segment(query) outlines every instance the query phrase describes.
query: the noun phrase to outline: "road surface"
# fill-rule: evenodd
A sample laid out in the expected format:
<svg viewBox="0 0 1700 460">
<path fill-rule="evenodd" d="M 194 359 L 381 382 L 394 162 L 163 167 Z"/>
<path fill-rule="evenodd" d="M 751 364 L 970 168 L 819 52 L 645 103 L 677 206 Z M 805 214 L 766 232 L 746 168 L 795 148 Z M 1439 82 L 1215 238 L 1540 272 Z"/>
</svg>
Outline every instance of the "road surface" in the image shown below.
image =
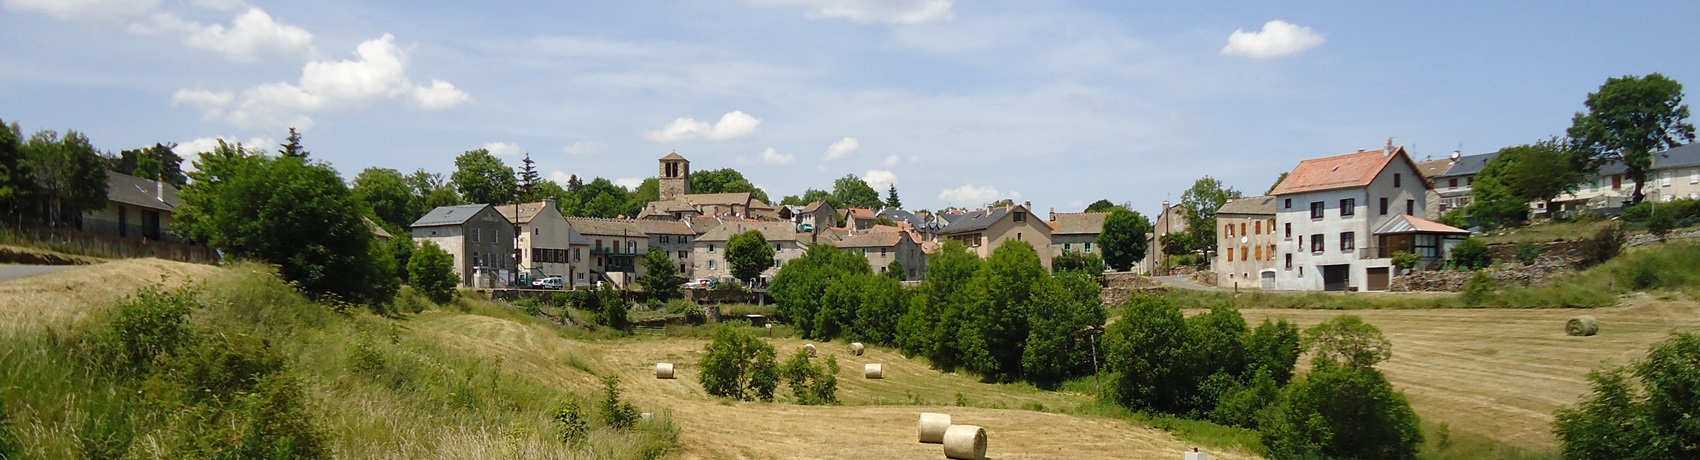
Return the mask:
<svg viewBox="0 0 1700 460">
<path fill-rule="evenodd" d="M 76 267 L 75 265 L 0 265 L 0 282 L 54 272 Z"/>
</svg>

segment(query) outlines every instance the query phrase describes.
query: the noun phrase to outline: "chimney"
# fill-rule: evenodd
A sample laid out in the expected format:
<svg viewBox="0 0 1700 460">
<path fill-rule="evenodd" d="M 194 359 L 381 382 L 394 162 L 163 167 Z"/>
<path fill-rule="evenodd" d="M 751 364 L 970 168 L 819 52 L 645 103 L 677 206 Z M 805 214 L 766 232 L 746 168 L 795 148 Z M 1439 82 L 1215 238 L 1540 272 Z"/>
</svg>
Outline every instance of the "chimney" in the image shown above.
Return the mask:
<svg viewBox="0 0 1700 460">
<path fill-rule="evenodd" d="M 155 197 L 157 201 L 164 202 L 163 195 L 163 190 L 164 188 L 163 181 L 155 180 L 156 189 Z"/>
<path fill-rule="evenodd" d="M 1026 210 L 1031 211 L 1032 206 L 1030 201 L 1024 201 L 1023 206 Z"/>
<path fill-rule="evenodd" d="M 1055 207 L 1051 207 L 1049 213 L 1049 221 L 1055 221 L 1056 214 L 1054 208 Z"/>
</svg>

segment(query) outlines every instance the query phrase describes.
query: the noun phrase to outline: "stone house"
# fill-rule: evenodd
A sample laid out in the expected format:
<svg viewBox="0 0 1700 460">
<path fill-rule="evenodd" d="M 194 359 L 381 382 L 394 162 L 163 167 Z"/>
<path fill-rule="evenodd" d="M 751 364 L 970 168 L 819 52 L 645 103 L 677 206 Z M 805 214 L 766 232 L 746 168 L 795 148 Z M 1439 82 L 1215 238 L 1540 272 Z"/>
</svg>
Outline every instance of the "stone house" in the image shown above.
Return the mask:
<svg viewBox="0 0 1700 460">
<path fill-rule="evenodd" d="M 1218 231 L 1217 254 L 1212 262 L 1213 270 L 1217 273 L 1216 282 L 1220 287 L 1275 289 L 1277 247 L 1275 196 L 1259 196 L 1230 201 L 1217 210 L 1216 219 L 1221 227 Z"/>
<path fill-rule="evenodd" d="M 1445 171 L 1428 177 L 1433 185 L 1433 192 L 1426 197 L 1430 199 L 1438 199 L 1438 204 L 1429 206 L 1434 210 L 1424 215 L 1429 219 L 1438 219 L 1453 210 L 1467 207 L 1473 200 L 1473 189 L 1474 177 L 1482 171 L 1488 163 L 1498 156 L 1497 152 L 1461 156 L 1450 160 L 1450 165 Z"/>
<path fill-rule="evenodd" d="M 837 216 L 837 211 L 831 204 L 823 200 L 817 200 L 802 208 L 797 215 L 796 223 L 808 225 L 810 230 L 817 229 L 823 229 L 836 226 Z"/>
<path fill-rule="evenodd" d="M 921 248 L 919 237 L 909 232 L 893 231 L 880 231 L 878 232 L 862 232 L 848 235 L 833 243 L 836 247 L 865 257 L 875 273 L 885 273 L 893 261 L 899 262 L 903 268 L 902 280 L 917 281 L 925 278 L 927 259 Z"/>
<path fill-rule="evenodd" d="M 483 204 L 448 206 L 435 208 L 409 226 L 415 242 L 431 241 L 453 256 L 455 270 L 463 286 L 482 288 L 507 286 L 515 281 L 515 226 L 491 205 Z"/>
<path fill-rule="evenodd" d="M 848 208 L 841 211 L 842 219 L 845 227 L 855 230 L 866 230 L 872 227 L 879 216 L 873 209 L 863 208 Z"/>
<path fill-rule="evenodd" d="M 634 223 L 648 235 L 648 246 L 661 248 L 674 263 L 681 277 L 692 278 L 691 252 L 697 234 L 686 222 L 665 220 L 654 220 L 642 219 Z M 647 253 L 639 256 L 639 264 L 643 263 Z"/>
<path fill-rule="evenodd" d="M 1104 222 L 1109 213 L 1099 212 L 1085 213 L 1056 213 L 1053 209 L 1049 214 L 1049 224 L 1051 228 L 1051 236 L 1052 254 L 1059 255 L 1069 252 L 1102 255 L 1100 248 L 1096 244 L 1098 237 L 1102 232 Z"/>
<path fill-rule="evenodd" d="M 1399 251 L 1415 252 L 1431 262 L 1443 259 L 1456 239 L 1469 232 L 1423 219 L 1416 214 L 1424 209 L 1428 191 L 1432 189 L 1402 147 L 1303 160 L 1272 193 L 1277 202 L 1276 219 L 1279 235 L 1275 290 L 1387 290 L 1393 274 L 1391 255 Z"/>
<path fill-rule="evenodd" d="M 587 257 L 589 261 L 589 285 L 595 285 L 598 281 L 611 283 L 615 288 L 624 289 L 643 274 L 643 266 L 639 261 L 647 252 L 649 237 L 637 223 L 636 219 L 617 219 L 566 217 L 567 222 L 590 242 Z"/>
<path fill-rule="evenodd" d="M 171 231 L 174 221 L 174 210 L 180 203 L 178 196 L 179 189 L 173 184 L 107 171 L 107 200 L 104 207 L 84 212 L 80 224 L 80 229 L 87 232 L 153 240 L 175 242 L 180 241 Z"/>
<path fill-rule="evenodd" d="M 1046 270 L 1051 269 L 1051 227 L 1031 214 L 1029 203 L 973 210 L 955 219 L 947 226 L 939 231 L 940 239 L 953 239 L 963 243 L 969 250 L 982 258 L 988 258 L 995 249 L 1007 241 L 1025 241 L 1033 246 Z"/>
<path fill-rule="evenodd" d="M 707 233 L 697 237 L 692 246 L 691 260 L 693 267 L 691 271 L 694 278 L 732 278 L 730 268 L 725 258 L 725 247 L 731 236 L 753 230 L 759 231 L 774 250 L 774 264 L 762 272 L 763 281 L 770 281 L 784 263 L 802 257 L 808 248 L 807 239 L 796 231 L 794 224 L 788 222 L 726 221 Z"/>
<path fill-rule="evenodd" d="M 572 241 L 584 241 L 584 236 L 576 231 L 560 212 L 552 198 L 548 198 L 544 201 L 494 206 L 504 217 L 518 224 L 520 231 L 517 244 L 519 249 L 519 269 L 525 279 L 534 279 L 552 276 L 560 276 L 575 283 L 583 279 L 583 271 L 588 268 L 588 264 L 583 264 L 583 248 L 575 256 Z"/>
<path fill-rule="evenodd" d="M 1153 229 L 1146 237 L 1147 251 L 1145 257 L 1135 265 L 1133 271 L 1137 273 L 1146 273 L 1154 275 L 1162 275 L 1170 265 L 1170 255 L 1164 253 L 1161 243 L 1162 237 L 1169 234 L 1184 234 L 1188 228 L 1187 222 L 1180 206 L 1164 201 L 1162 210 L 1157 214 L 1157 218 L 1153 222 Z"/>
</svg>

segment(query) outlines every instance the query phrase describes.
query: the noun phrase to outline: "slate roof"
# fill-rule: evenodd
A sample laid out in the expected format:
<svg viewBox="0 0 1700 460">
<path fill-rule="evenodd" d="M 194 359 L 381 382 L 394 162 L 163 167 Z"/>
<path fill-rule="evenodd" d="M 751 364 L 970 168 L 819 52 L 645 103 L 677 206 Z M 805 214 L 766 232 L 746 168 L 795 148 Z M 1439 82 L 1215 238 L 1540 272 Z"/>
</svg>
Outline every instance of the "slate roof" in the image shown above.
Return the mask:
<svg viewBox="0 0 1700 460">
<path fill-rule="evenodd" d="M 1274 215 L 1277 211 L 1274 196 L 1258 196 L 1233 200 L 1226 203 L 1216 211 L 1218 215 L 1226 214 L 1239 215 Z"/>
<path fill-rule="evenodd" d="M 925 221 L 915 214 L 908 211 L 897 209 L 887 209 L 879 212 L 878 216 L 883 216 L 888 218 L 895 222 L 908 223 L 911 227 L 920 228 L 925 225 Z"/>
<path fill-rule="evenodd" d="M 1053 234 L 1063 235 L 1070 234 L 1098 234 L 1102 233 L 1103 224 L 1109 213 L 1099 212 L 1089 213 L 1057 213 L 1049 223 Z"/>
<path fill-rule="evenodd" d="M 566 218 L 575 230 L 585 235 L 646 237 L 647 233 L 637 224 L 638 220 L 632 219 L 613 219 L 597 218 L 570 217 Z"/>
<path fill-rule="evenodd" d="M 119 173 L 108 171 L 108 183 L 107 200 L 143 208 L 164 211 L 171 211 L 180 204 L 177 187 L 171 184 L 151 180 Z"/>
<path fill-rule="evenodd" d="M 591 241 L 584 235 L 569 225 L 568 230 L 568 240 L 569 246 L 587 246 L 591 244 Z"/>
<path fill-rule="evenodd" d="M 370 218 L 362 217 L 362 221 L 366 224 L 376 237 L 387 239 L 393 236 Z"/>
<path fill-rule="evenodd" d="M 462 225 L 482 210 L 490 205 L 484 204 L 471 204 L 467 205 L 443 206 L 435 208 L 410 225 L 411 228 L 438 226 Z"/>
<path fill-rule="evenodd" d="M 1418 171 L 1426 177 L 1431 178 L 1437 177 L 1444 174 L 1453 166 L 1454 162 L 1449 158 L 1444 159 L 1423 161 L 1417 163 Z"/>
<path fill-rule="evenodd" d="M 1436 222 L 1409 215 L 1401 215 L 1387 221 L 1377 228 L 1373 233 L 1377 235 L 1396 234 L 1414 234 L 1418 233 L 1433 234 L 1446 234 L 1469 235 L 1469 231 L 1460 229 Z"/>
<path fill-rule="evenodd" d="M 721 221 L 716 218 L 708 216 L 693 216 L 684 221 L 688 223 L 689 227 L 699 235 L 701 235 L 721 226 Z"/>
<path fill-rule="evenodd" d="M 653 235 L 696 235 L 695 231 L 689 226 L 683 222 L 667 220 L 643 219 L 635 222 L 636 225 L 646 233 Z"/>
<path fill-rule="evenodd" d="M 1320 158 L 1304 160 L 1272 191 L 1270 195 L 1281 195 L 1367 186 L 1391 162 L 1400 159 L 1410 164 L 1413 169 L 1418 169 L 1401 146 L 1397 148 L 1390 154 L 1384 150 L 1377 150 Z"/>
<path fill-rule="evenodd" d="M 1448 170 L 1438 175 L 1430 176 L 1434 178 L 1453 177 L 1458 177 L 1477 174 L 1490 162 L 1497 157 L 1498 151 L 1494 152 L 1470 155 L 1460 157 Z"/>
<path fill-rule="evenodd" d="M 983 230 L 991 226 L 1003 218 L 1009 212 L 1009 208 L 997 207 L 989 211 L 982 209 L 969 212 L 958 217 L 940 231 L 941 234 L 952 234 Z"/>
</svg>

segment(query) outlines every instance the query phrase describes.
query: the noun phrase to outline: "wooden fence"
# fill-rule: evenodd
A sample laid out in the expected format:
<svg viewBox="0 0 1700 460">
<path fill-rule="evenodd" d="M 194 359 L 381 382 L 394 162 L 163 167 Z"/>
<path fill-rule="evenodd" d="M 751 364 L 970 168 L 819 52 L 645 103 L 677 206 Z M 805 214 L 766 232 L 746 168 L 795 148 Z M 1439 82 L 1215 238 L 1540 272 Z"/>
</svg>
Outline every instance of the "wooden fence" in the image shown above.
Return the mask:
<svg viewBox="0 0 1700 460">
<path fill-rule="evenodd" d="M 144 258 L 148 257 L 194 263 L 217 264 L 221 258 L 218 252 L 208 247 L 178 242 L 169 242 L 140 237 L 125 237 L 109 234 L 80 231 L 65 227 L 55 228 L 31 226 L 18 227 L 6 226 L 8 230 L 27 240 L 46 244 L 54 250 L 72 254 L 111 258 Z"/>
</svg>

